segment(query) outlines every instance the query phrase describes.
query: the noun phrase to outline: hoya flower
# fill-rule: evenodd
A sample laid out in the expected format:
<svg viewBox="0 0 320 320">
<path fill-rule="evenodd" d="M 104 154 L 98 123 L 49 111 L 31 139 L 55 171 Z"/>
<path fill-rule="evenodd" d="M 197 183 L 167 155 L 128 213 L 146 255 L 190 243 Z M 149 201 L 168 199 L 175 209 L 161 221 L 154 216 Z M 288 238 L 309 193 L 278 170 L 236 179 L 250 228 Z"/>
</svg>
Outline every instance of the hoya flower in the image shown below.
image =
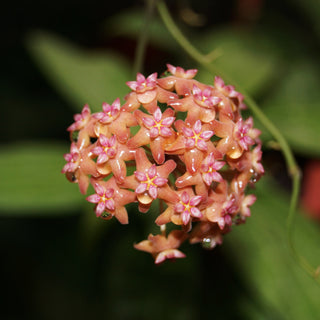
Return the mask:
<svg viewBox="0 0 320 320">
<path fill-rule="evenodd" d="M 161 112 L 160 108 L 157 108 L 152 116 L 144 113 L 137 109 L 134 113 L 140 125 L 140 129 L 134 137 L 129 140 L 127 144 L 129 148 L 137 148 L 141 146 L 150 145 L 150 147 L 153 157 L 158 164 L 162 164 L 165 159 L 165 146 L 170 143 L 174 141 L 175 137 L 175 133 L 173 129 L 172 130 L 172 125 L 175 119 L 174 115 L 174 111 L 170 108 L 166 109 L 164 113 Z"/>
<path fill-rule="evenodd" d="M 135 156 L 135 151 L 128 148 L 126 144 L 123 144 L 117 141 L 116 135 L 112 135 L 109 139 L 101 133 L 95 147 L 93 148 L 91 152 L 94 156 L 98 156 L 97 161 L 97 171 L 102 175 L 108 175 L 112 172 L 118 183 L 123 183 L 124 179 L 125 179 L 127 170 L 126 165 L 126 161 L 134 160 Z"/>
<path fill-rule="evenodd" d="M 172 74 L 177 77 L 179 77 L 187 79 L 192 79 L 196 75 L 198 70 L 196 69 L 192 69 L 186 70 L 178 66 L 176 67 L 170 64 L 167 64 L 168 71 Z"/>
<path fill-rule="evenodd" d="M 125 207 L 126 204 L 134 202 L 136 198 L 134 193 L 130 191 L 120 188 L 118 186 L 115 179 L 112 178 L 107 181 L 99 181 L 94 183 L 94 188 L 96 193 L 87 197 L 87 201 L 96 204 L 95 208 L 96 216 L 105 219 L 111 219 L 114 215 L 118 221 L 122 224 L 128 224 L 128 216 L 127 211 Z"/>
<path fill-rule="evenodd" d="M 249 207 L 253 205 L 257 199 L 255 195 L 251 194 L 246 196 L 245 196 L 241 202 L 240 211 L 241 216 L 246 217 L 247 217 L 251 216 L 251 212 Z"/>
<path fill-rule="evenodd" d="M 70 149 L 70 153 L 65 154 L 64 157 L 64 158 L 67 162 L 64 166 L 61 172 L 63 173 L 70 172 L 75 172 L 77 169 L 80 163 L 81 158 L 79 149 L 78 149 L 77 145 L 73 142 L 71 145 Z"/>
<path fill-rule="evenodd" d="M 103 112 L 99 112 L 94 115 L 94 117 L 98 119 L 100 123 L 107 124 L 112 122 L 119 116 L 120 112 L 120 100 L 118 97 L 110 106 L 108 103 L 104 102 L 102 105 Z"/>
<path fill-rule="evenodd" d="M 235 138 L 236 139 L 243 150 L 248 150 L 249 146 L 255 144 L 255 141 L 250 134 L 252 129 L 252 118 L 248 118 L 245 122 L 242 118 L 240 118 L 235 125 L 234 131 L 233 134 Z"/>
<path fill-rule="evenodd" d="M 223 180 L 223 179 L 221 175 L 218 171 L 225 165 L 225 162 L 216 160 L 214 156 L 214 153 L 212 152 L 205 158 L 201 166 L 200 171 L 201 171 L 204 182 L 209 186 L 211 185 L 213 181 L 220 182 Z"/>
<path fill-rule="evenodd" d="M 126 83 L 129 87 L 131 89 L 137 94 L 137 99 L 140 103 L 144 104 L 148 104 L 152 102 L 156 97 L 157 93 L 157 73 L 154 73 L 150 75 L 146 78 L 140 73 L 138 73 L 137 76 L 136 81 L 129 81 Z"/>
<path fill-rule="evenodd" d="M 178 137 L 175 142 L 170 145 L 166 150 L 169 153 L 173 152 L 177 152 L 183 154 L 184 161 L 186 165 L 188 171 L 193 174 L 197 172 L 200 167 L 206 152 L 210 152 L 214 145 L 211 143 L 210 139 L 215 133 L 211 130 L 205 130 L 210 128 L 207 124 L 202 125 L 200 120 L 197 120 L 192 127 L 185 125 L 185 123 L 178 119 L 175 123 L 176 127 L 181 134 Z"/>
<path fill-rule="evenodd" d="M 180 197 L 180 201 L 176 204 L 174 208 L 177 213 L 180 213 L 181 219 L 183 224 L 186 225 L 189 223 L 191 217 L 197 218 L 201 218 L 202 214 L 198 208 L 199 203 L 201 202 L 202 198 L 201 196 L 193 196 L 191 197 L 187 191 L 183 191 Z"/>
<path fill-rule="evenodd" d="M 139 250 L 151 253 L 155 260 L 155 263 L 158 264 L 163 262 L 168 259 L 184 258 L 185 254 L 178 249 L 183 242 L 188 236 L 183 232 L 178 230 L 174 230 L 166 237 L 163 235 L 155 235 L 155 236 L 151 234 L 148 236 L 148 240 L 145 240 L 139 243 L 134 245 L 135 248 Z"/>
<path fill-rule="evenodd" d="M 192 92 L 196 103 L 203 107 L 207 108 L 211 108 L 211 109 L 221 101 L 221 98 L 218 97 L 213 95 L 213 91 L 212 90 L 209 86 L 206 88 L 202 90 L 198 87 L 195 85 L 193 86 L 193 90 Z"/>
<path fill-rule="evenodd" d="M 92 153 L 96 155 L 98 155 L 97 164 L 101 164 L 107 162 L 110 158 L 114 158 L 117 152 L 117 145 L 116 136 L 114 135 L 110 138 L 108 139 L 105 135 L 101 134 L 100 133 L 99 140 L 99 145 L 96 147 L 92 149 Z"/>
<path fill-rule="evenodd" d="M 175 192 L 167 184 L 169 175 L 176 167 L 176 163 L 172 160 L 167 160 L 164 164 L 157 166 L 149 161 L 144 151 L 138 148 L 135 155 L 137 169 L 132 176 L 126 177 L 124 184 L 125 187 L 135 190 L 137 198 L 142 206 L 140 207 L 144 212 L 148 210 L 152 201 L 158 198 L 170 202 L 176 202 L 177 196 Z"/>
<path fill-rule="evenodd" d="M 154 164 L 145 172 L 135 171 L 134 174 L 136 178 L 139 182 L 139 184 L 135 191 L 138 194 L 143 194 L 147 192 L 151 198 L 156 199 L 158 196 L 158 188 L 163 186 L 164 185 L 168 182 L 168 179 L 161 177 L 157 174 L 157 170 L 155 165 Z"/>
<path fill-rule="evenodd" d="M 110 136 L 111 134 L 116 135 L 119 142 L 124 143 L 129 139 L 130 133 L 130 127 L 135 126 L 137 123 L 135 117 L 131 113 L 124 110 L 120 105 L 120 99 L 117 98 L 111 105 L 103 102 L 102 109 L 103 107 L 103 112 L 96 113 L 92 116 L 97 120 L 94 127 L 95 136 L 99 137 L 101 133 L 106 136 Z"/>
<path fill-rule="evenodd" d="M 216 76 L 214 79 L 214 86 L 220 91 L 227 97 L 231 99 L 234 112 L 238 106 L 241 109 L 245 109 L 246 107 L 243 102 L 244 98 L 244 96 L 240 93 L 236 91 L 234 86 L 230 85 L 226 85 L 221 77 Z"/>
<path fill-rule="evenodd" d="M 90 119 L 91 113 L 88 104 L 85 104 L 80 114 L 78 114 L 74 115 L 74 118 L 75 122 L 71 125 L 69 126 L 67 130 L 70 131 L 74 131 L 82 129 L 87 124 Z"/>
<path fill-rule="evenodd" d="M 77 146 L 73 141 L 71 144 L 70 153 L 64 155 L 64 157 L 67 162 L 63 168 L 62 173 L 66 174 L 67 179 L 72 182 L 78 183 L 81 194 L 85 194 L 89 185 L 89 175 L 95 176 L 98 175 L 95 164 L 89 156 L 90 152 L 88 148 L 80 150 Z"/>
</svg>

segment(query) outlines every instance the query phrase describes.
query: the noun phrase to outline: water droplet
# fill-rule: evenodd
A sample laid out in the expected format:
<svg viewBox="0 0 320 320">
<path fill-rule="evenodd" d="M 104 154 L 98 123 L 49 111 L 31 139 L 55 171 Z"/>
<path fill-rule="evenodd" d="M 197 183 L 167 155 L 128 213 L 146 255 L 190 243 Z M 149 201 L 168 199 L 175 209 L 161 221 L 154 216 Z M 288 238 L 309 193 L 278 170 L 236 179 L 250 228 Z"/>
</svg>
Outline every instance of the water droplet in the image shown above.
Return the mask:
<svg viewBox="0 0 320 320">
<path fill-rule="evenodd" d="M 216 242 L 213 238 L 209 237 L 207 238 L 203 238 L 202 241 L 202 247 L 205 249 L 211 250 L 212 249 L 218 244 Z"/>
</svg>

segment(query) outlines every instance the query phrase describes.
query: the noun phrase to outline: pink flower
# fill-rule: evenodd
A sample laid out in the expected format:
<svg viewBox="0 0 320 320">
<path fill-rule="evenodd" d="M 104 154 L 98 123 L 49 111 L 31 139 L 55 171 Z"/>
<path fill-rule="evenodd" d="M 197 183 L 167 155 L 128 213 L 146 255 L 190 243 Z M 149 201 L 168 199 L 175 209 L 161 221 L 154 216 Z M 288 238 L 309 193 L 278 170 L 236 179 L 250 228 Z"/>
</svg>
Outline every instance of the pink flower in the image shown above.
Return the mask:
<svg viewBox="0 0 320 320">
<path fill-rule="evenodd" d="M 109 140 L 105 135 L 101 134 L 100 133 L 99 139 L 98 141 L 100 145 L 92 149 L 92 153 L 98 156 L 97 163 L 98 164 L 104 163 L 108 161 L 110 157 L 111 158 L 114 158 L 117 152 L 117 148 L 116 137 L 114 134 Z"/>
<path fill-rule="evenodd" d="M 241 201 L 240 212 L 241 216 L 245 217 L 249 217 L 251 214 L 250 209 L 249 207 L 254 204 L 256 200 L 256 196 L 252 194 L 245 196 L 243 200 Z"/>
<path fill-rule="evenodd" d="M 126 83 L 130 88 L 132 90 L 138 93 L 143 93 L 149 90 L 152 90 L 156 88 L 157 82 L 156 84 L 157 77 L 157 73 L 154 73 L 150 75 L 146 78 L 140 73 L 138 73 L 137 76 L 136 81 L 129 81 Z"/>
<path fill-rule="evenodd" d="M 135 190 L 140 205 L 139 210 L 143 212 L 148 211 L 152 201 L 157 198 L 162 199 L 167 202 L 173 203 L 177 201 L 177 196 L 174 190 L 171 189 L 167 183 L 169 174 L 176 168 L 176 163 L 172 160 L 168 160 L 161 165 L 157 166 L 149 161 L 144 150 L 142 149 L 138 149 L 135 154 L 136 164 L 137 169 L 132 176 L 127 177 L 124 182 L 123 187 Z"/>
<path fill-rule="evenodd" d="M 85 127 L 89 120 L 91 115 L 90 109 L 87 103 L 83 108 L 81 112 L 81 114 L 75 114 L 74 117 L 75 122 L 66 129 L 69 131 L 74 131 L 79 130 Z"/>
<path fill-rule="evenodd" d="M 196 74 L 198 70 L 196 69 L 192 69 L 186 70 L 178 66 L 176 67 L 170 64 L 167 64 L 168 71 L 172 74 L 177 77 L 179 77 L 187 79 L 192 79 Z"/>
<path fill-rule="evenodd" d="M 206 88 L 202 90 L 198 87 L 195 84 L 193 87 L 193 93 L 192 91 L 195 100 L 200 106 L 208 108 L 212 108 L 216 105 L 221 101 L 221 98 L 218 97 L 213 95 L 212 89 L 209 87 Z"/>
<path fill-rule="evenodd" d="M 226 97 L 236 100 L 237 107 L 238 105 L 240 109 L 245 109 L 246 107 L 244 103 L 243 102 L 244 98 L 242 94 L 236 91 L 234 86 L 230 85 L 225 85 L 224 81 L 220 77 L 216 76 L 214 80 L 214 84 L 215 88 L 216 88 L 223 93 Z"/>
<path fill-rule="evenodd" d="M 233 134 L 235 138 L 238 142 L 242 149 L 247 150 L 249 149 L 249 146 L 255 144 L 255 141 L 250 135 L 252 129 L 253 123 L 252 118 L 249 118 L 246 120 L 244 122 L 242 118 L 240 118 L 235 125 Z"/>
<path fill-rule="evenodd" d="M 160 109 L 161 108 L 157 108 L 155 112 L 153 113 L 153 117 L 143 117 L 142 120 L 143 124 L 150 130 L 150 136 L 151 138 L 155 138 L 159 136 L 159 135 L 163 137 L 168 137 L 172 135 L 172 131 L 171 126 L 173 123 L 175 119 L 175 117 L 163 117 L 162 113 Z"/>
<path fill-rule="evenodd" d="M 73 141 L 71 144 L 70 151 L 70 153 L 65 154 L 64 157 L 67 162 L 67 164 L 65 164 L 61 172 L 63 173 L 70 172 L 74 172 L 78 167 L 81 159 L 80 152 L 77 146 Z"/>
<path fill-rule="evenodd" d="M 101 112 L 94 114 L 94 117 L 100 121 L 100 122 L 105 124 L 110 123 L 116 119 L 119 115 L 120 111 L 120 99 L 118 98 L 111 104 L 113 105 L 110 105 L 104 102 L 102 105 L 103 111 L 104 112 Z"/>
<path fill-rule="evenodd" d="M 135 171 L 134 174 L 136 178 L 139 182 L 139 184 L 135 191 L 138 194 L 142 194 L 146 192 L 152 197 L 150 198 L 156 199 L 158 196 L 158 188 L 164 186 L 168 181 L 168 179 L 161 177 L 157 174 L 157 170 L 155 165 L 154 164 L 145 172 Z"/>
<path fill-rule="evenodd" d="M 111 219 L 114 215 L 120 223 L 124 224 L 128 224 L 128 215 L 126 210 L 125 205 L 129 203 L 135 202 L 136 198 L 134 193 L 128 190 L 122 189 L 117 185 L 116 181 L 113 177 L 106 181 L 98 181 L 94 183 L 94 188 L 96 193 L 87 197 L 87 201 L 91 202 L 96 204 L 95 208 L 96 216 L 105 219 Z"/>
<path fill-rule="evenodd" d="M 110 188 L 105 189 L 105 188 L 100 185 L 99 183 L 95 183 L 94 187 L 96 194 L 90 195 L 92 196 L 87 197 L 87 201 L 97 204 L 95 210 L 97 217 L 100 217 L 103 213 L 104 211 L 111 212 L 115 210 L 115 204 L 113 199 L 114 193 L 114 189 Z"/>
<path fill-rule="evenodd" d="M 183 231 L 179 230 L 173 230 L 167 237 L 163 235 L 155 235 L 155 236 L 151 234 L 148 236 L 148 240 L 145 240 L 133 246 L 138 250 L 139 250 L 151 253 L 155 260 L 155 264 L 159 264 L 168 259 L 183 258 L 185 257 L 185 254 L 178 250 L 177 249 L 187 237 Z"/>
<path fill-rule="evenodd" d="M 184 190 L 180 197 L 180 202 L 176 204 L 174 208 L 176 212 L 180 213 L 183 224 L 186 225 L 189 223 L 190 219 L 191 216 L 195 218 L 200 218 L 202 217 L 202 213 L 200 211 L 197 207 L 203 198 L 200 196 L 196 196 L 190 197 L 188 193 Z"/>
<path fill-rule="evenodd" d="M 219 161 L 215 160 L 214 154 L 210 153 L 204 160 L 201 166 L 200 171 L 201 169 L 203 179 L 205 183 L 209 186 L 210 186 L 213 181 L 220 182 L 223 180 L 223 179 L 220 173 L 216 171 L 221 169 L 225 164 L 225 162 L 223 161 Z"/>
<path fill-rule="evenodd" d="M 185 137 L 185 147 L 189 149 L 196 148 L 202 151 L 206 151 L 208 150 L 207 143 L 214 134 L 213 130 L 202 131 L 202 127 L 201 122 L 200 120 L 197 120 L 193 126 L 192 128 L 184 127 L 182 129 L 183 133 Z"/>
<path fill-rule="evenodd" d="M 83 148 L 80 151 L 75 142 L 71 142 L 70 153 L 64 155 L 64 157 L 67 162 L 63 168 L 61 172 L 64 173 L 69 181 L 79 184 L 80 193 L 85 194 L 89 185 L 89 175 L 96 175 L 97 173 L 96 169 L 96 165 L 92 159 L 90 159 L 89 154 L 90 153 L 89 148 Z"/>
</svg>

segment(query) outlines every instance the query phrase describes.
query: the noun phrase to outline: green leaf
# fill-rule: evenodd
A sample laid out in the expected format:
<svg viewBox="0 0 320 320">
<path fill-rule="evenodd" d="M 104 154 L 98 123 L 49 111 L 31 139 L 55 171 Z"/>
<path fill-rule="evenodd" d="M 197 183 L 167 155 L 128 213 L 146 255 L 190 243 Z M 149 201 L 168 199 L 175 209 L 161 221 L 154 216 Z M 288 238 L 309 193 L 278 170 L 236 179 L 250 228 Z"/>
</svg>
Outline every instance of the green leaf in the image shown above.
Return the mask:
<svg viewBox="0 0 320 320">
<path fill-rule="evenodd" d="M 319 37 L 320 35 L 320 9 L 319 0 L 293 0 L 292 2 L 296 4 L 296 5 L 309 19 L 311 23 L 310 25 L 313 27 L 318 34 Z"/>
<path fill-rule="evenodd" d="M 106 23 L 105 28 L 108 35 L 112 34 L 112 36 L 117 37 L 128 37 L 137 40 L 140 34 L 145 28 L 145 12 L 140 10 L 134 10 L 130 9 L 129 11 L 124 11 L 120 13 L 109 18 Z M 170 50 L 170 51 L 179 49 L 178 45 L 162 23 L 157 16 L 153 16 L 147 31 L 148 33 L 148 42 L 159 47 L 160 48 Z"/>
<path fill-rule="evenodd" d="M 76 111 L 81 110 L 84 104 L 88 103 L 92 111 L 99 111 L 103 102 L 111 103 L 118 97 L 121 99 L 130 91 L 125 82 L 131 79 L 130 72 L 130 68 L 127 62 L 117 54 L 107 51 L 91 51 L 82 49 L 55 35 L 42 32 L 34 32 L 27 37 L 27 46 L 32 56 L 52 84 L 74 107 Z"/>
<path fill-rule="evenodd" d="M 280 130 L 294 150 L 299 153 L 311 156 L 320 156 L 320 132 L 319 128 L 320 110 L 320 95 L 319 91 L 320 83 L 320 79 L 318 71 L 312 61 L 297 61 L 279 85 L 275 88 L 274 92 L 261 106 L 265 113 Z M 263 129 L 262 139 L 267 140 L 272 137 Z"/>
<path fill-rule="evenodd" d="M 0 189 L 0 212 L 12 215 L 34 215 L 39 216 L 51 214 L 53 215 L 68 214 L 71 210 L 79 208 L 84 200 L 79 191 L 78 186 L 69 182 L 61 172 L 64 164 L 63 154 L 68 152 L 68 148 L 63 144 L 48 142 L 44 143 L 21 143 L 2 148 L 0 154 L 0 166 L 1 170 Z"/>
<path fill-rule="evenodd" d="M 317 319 L 320 312 L 319 298 L 320 294 L 320 288 L 315 281 L 304 272 L 293 259 L 287 246 L 286 231 L 286 219 L 289 207 L 289 199 L 276 184 L 265 178 L 259 182 L 256 190 L 257 200 L 251 211 L 252 215 L 245 225 L 237 227 L 225 238 L 227 243 L 231 248 L 236 258 L 233 262 L 242 271 L 247 283 L 255 294 L 264 305 L 269 308 L 282 319 Z M 320 250 L 319 246 L 320 236 L 319 228 L 315 222 L 309 221 L 300 211 L 297 215 L 295 238 L 298 252 L 304 256 L 316 267 L 320 262 Z"/>
<path fill-rule="evenodd" d="M 275 77 L 279 63 L 278 50 L 266 36 L 261 32 L 257 32 L 252 34 L 244 30 L 225 28 L 217 31 L 213 30 L 200 37 L 197 43 L 201 52 L 207 54 L 216 49 L 218 55 L 216 59 L 213 63 L 221 72 L 226 74 L 237 83 L 241 83 L 241 86 L 251 94 L 256 95 L 260 93 L 269 82 Z M 199 68 L 198 79 L 203 82 L 212 84 L 212 75 L 209 75 L 202 67 Z"/>
</svg>

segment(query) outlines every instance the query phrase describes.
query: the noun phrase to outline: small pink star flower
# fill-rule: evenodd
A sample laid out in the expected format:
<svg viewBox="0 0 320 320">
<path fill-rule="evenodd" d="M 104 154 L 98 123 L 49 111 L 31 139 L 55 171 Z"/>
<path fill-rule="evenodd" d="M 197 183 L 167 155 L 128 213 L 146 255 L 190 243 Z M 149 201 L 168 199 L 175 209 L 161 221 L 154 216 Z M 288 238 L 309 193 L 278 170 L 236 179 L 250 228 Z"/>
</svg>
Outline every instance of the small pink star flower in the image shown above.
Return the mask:
<svg viewBox="0 0 320 320">
<path fill-rule="evenodd" d="M 109 105 L 109 104 L 104 102 L 102 105 L 103 112 L 99 112 L 95 114 L 94 113 L 94 117 L 100 121 L 101 123 L 106 124 L 110 123 L 116 119 L 119 115 L 120 111 L 120 99 L 118 98 L 111 104 L 113 105 Z"/>
<path fill-rule="evenodd" d="M 85 127 L 85 126 L 88 122 L 90 120 L 91 114 L 89 107 L 87 103 L 83 108 L 80 114 L 75 114 L 74 117 L 75 122 L 66 129 L 69 131 L 75 131 L 80 130 Z"/>
<path fill-rule="evenodd" d="M 239 144 L 244 150 L 248 150 L 251 145 L 255 144 L 255 140 L 250 136 L 250 129 L 251 131 L 253 125 L 252 118 L 248 118 L 247 120 L 243 121 L 242 117 L 236 123 L 234 129 L 234 136 L 237 140 Z"/>
<path fill-rule="evenodd" d="M 97 164 L 101 164 L 107 162 L 110 158 L 114 158 L 117 152 L 117 145 L 116 136 L 112 134 L 111 138 L 108 139 L 105 135 L 101 134 L 100 134 L 98 142 L 99 142 L 99 146 L 96 147 L 91 150 L 93 154 L 98 156 L 97 163 Z"/>
<path fill-rule="evenodd" d="M 100 185 L 99 183 L 95 183 L 94 188 L 96 193 L 87 197 L 87 201 L 91 202 L 96 204 L 95 210 L 97 218 L 98 217 L 100 217 L 103 213 L 105 211 L 114 211 L 115 209 L 115 204 L 113 199 L 114 193 L 114 189 L 110 188 L 105 189 L 105 188 Z"/>
<path fill-rule="evenodd" d="M 126 83 L 129 87 L 130 89 L 134 91 L 136 95 L 131 96 L 142 104 L 149 110 L 153 110 L 156 105 L 155 99 L 157 95 L 157 73 L 154 73 L 150 75 L 146 78 L 140 73 L 138 73 L 137 76 L 136 81 L 129 81 Z"/>
<path fill-rule="evenodd" d="M 202 196 L 196 196 L 190 197 L 188 193 L 185 191 L 183 191 L 180 197 L 180 201 L 174 207 L 175 211 L 181 214 L 181 218 L 184 225 L 186 225 L 189 223 L 190 219 L 191 216 L 195 218 L 200 218 L 202 217 L 202 213 L 200 211 L 197 207 L 201 201 L 202 200 Z"/>
<path fill-rule="evenodd" d="M 134 193 L 128 190 L 122 189 L 117 185 L 116 181 L 113 177 L 106 181 L 99 181 L 94 183 L 95 194 L 91 195 L 86 198 L 89 202 L 96 204 L 95 208 L 96 216 L 105 219 L 111 219 L 114 215 L 120 223 L 124 224 L 128 224 L 128 215 L 126 210 L 125 205 L 137 201 Z"/>
<path fill-rule="evenodd" d="M 221 169 L 225 164 L 225 162 L 216 160 L 213 153 L 210 153 L 204 160 L 200 168 L 204 182 L 209 186 L 210 186 L 213 181 L 220 182 L 223 180 L 223 179 L 220 173 L 216 171 Z"/>
<path fill-rule="evenodd" d="M 227 97 L 237 100 L 237 105 L 238 105 L 240 109 L 245 109 L 246 107 L 244 103 L 243 104 L 244 97 L 242 94 L 236 91 L 234 86 L 230 85 L 225 85 L 225 84 L 221 77 L 216 76 L 214 80 L 214 86 Z"/>
<path fill-rule="evenodd" d="M 195 84 L 193 87 L 193 91 L 192 91 L 195 101 L 201 106 L 207 108 L 212 108 L 216 105 L 221 101 L 221 98 L 214 96 L 210 87 L 208 87 L 202 90 L 198 87 Z"/>
<path fill-rule="evenodd" d="M 163 262 L 168 259 L 183 258 L 185 257 L 185 254 L 178 249 L 183 242 L 187 237 L 183 231 L 179 230 L 173 230 L 167 237 L 163 235 L 155 235 L 155 236 L 151 234 L 148 236 L 148 240 L 141 241 L 140 243 L 134 245 L 135 249 L 151 253 L 155 260 L 155 264 L 159 264 Z"/>
<path fill-rule="evenodd" d="M 179 77 L 187 79 L 192 79 L 197 74 L 198 70 L 196 69 L 192 69 L 186 70 L 181 67 L 178 66 L 176 67 L 170 64 L 167 64 L 168 71 L 173 75 L 177 77 Z"/>
<path fill-rule="evenodd" d="M 151 138 L 155 138 L 159 136 L 159 135 L 166 138 L 172 135 L 172 131 L 171 127 L 175 119 L 175 117 L 163 117 L 162 113 L 159 107 L 158 107 L 154 113 L 152 118 L 150 117 L 144 117 L 143 116 L 142 121 L 145 127 L 147 127 L 150 131 L 150 136 Z"/>
<path fill-rule="evenodd" d="M 155 165 L 154 164 L 145 172 L 135 171 L 134 174 L 136 178 L 139 182 L 139 184 L 135 191 L 138 194 L 142 194 L 146 192 L 155 200 L 158 196 L 158 188 L 164 186 L 168 181 L 168 179 L 160 177 L 157 173 L 157 170 Z"/>
<path fill-rule="evenodd" d="M 251 215 L 250 209 L 249 207 L 253 205 L 257 199 L 255 195 L 251 194 L 246 196 L 245 196 L 243 200 L 241 201 L 240 212 L 241 216 L 246 217 L 252 216 Z"/>
<path fill-rule="evenodd" d="M 71 152 L 66 154 L 65 153 L 64 158 L 67 162 L 64 166 L 61 172 L 63 173 L 70 172 L 74 172 L 78 167 L 81 159 L 80 152 L 77 146 L 73 141 L 71 144 L 70 151 Z"/>
<path fill-rule="evenodd" d="M 129 81 L 126 83 L 129 87 L 129 88 L 138 93 L 143 93 L 146 91 L 155 89 L 157 84 L 156 79 L 157 81 L 157 73 L 154 73 L 150 75 L 146 78 L 140 73 L 138 73 L 137 76 L 136 81 Z"/>
<path fill-rule="evenodd" d="M 214 134 L 214 131 L 211 130 L 203 131 L 202 130 L 201 120 L 197 120 L 193 126 L 192 128 L 184 127 L 182 129 L 183 133 L 185 137 L 185 147 L 189 149 L 196 148 L 202 151 L 206 151 L 208 150 L 207 143 Z"/>
</svg>

